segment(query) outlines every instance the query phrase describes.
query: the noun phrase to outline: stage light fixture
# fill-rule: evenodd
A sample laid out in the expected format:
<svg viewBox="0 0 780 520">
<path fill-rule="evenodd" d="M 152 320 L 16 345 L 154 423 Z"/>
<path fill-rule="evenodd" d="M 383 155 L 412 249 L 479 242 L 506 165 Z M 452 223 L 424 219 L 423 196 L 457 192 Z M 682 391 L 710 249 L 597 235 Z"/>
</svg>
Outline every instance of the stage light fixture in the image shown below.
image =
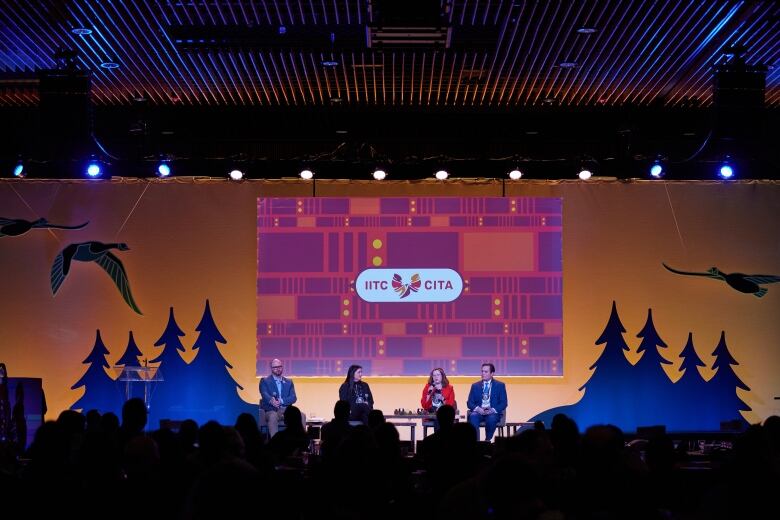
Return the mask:
<svg viewBox="0 0 780 520">
<path fill-rule="evenodd" d="M 442 170 L 437 171 L 434 176 L 437 179 L 442 181 L 448 179 L 449 175 L 447 171 L 442 169 Z"/>
<path fill-rule="evenodd" d="M 731 161 L 728 155 L 725 160 L 720 164 L 718 171 L 718 176 L 723 179 L 731 179 L 735 173 L 734 168 Z"/>
<path fill-rule="evenodd" d="M 238 169 L 234 169 L 229 172 L 228 176 L 231 180 L 235 181 L 239 181 L 243 179 L 244 177 L 244 172 Z"/>
<path fill-rule="evenodd" d="M 163 161 L 158 164 L 155 173 L 159 178 L 167 178 L 171 173 L 171 169 L 170 165 L 168 161 Z"/>
<path fill-rule="evenodd" d="M 17 178 L 22 178 L 26 177 L 26 173 L 24 169 L 24 164 L 22 160 L 19 160 L 16 164 L 13 170 L 13 176 Z"/>
<path fill-rule="evenodd" d="M 578 172 L 578 177 L 582 180 L 586 180 L 590 179 L 593 175 L 591 171 L 585 168 L 583 168 Z"/>
<path fill-rule="evenodd" d="M 514 168 L 507 174 L 510 179 L 513 180 L 517 180 L 522 179 L 523 175 L 522 171 L 518 168 Z"/>
<path fill-rule="evenodd" d="M 105 172 L 104 166 L 101 161 L 97 157 L 92 155 L 86 165 L 85 172 L 86 177 L 92 179 L 98 179 L 104 176 Z"/>
<path fill-rule="evenodd" d="M 375 180 L 384 180 L 387 176 L 386 172 L 385 171 L 380 169 L 376 169 L 373 173 L 372 175 Z"/>
<path fill-rule="evenodd" d="M 649 172 L 651 177 L 657 179 L 662 178 L 665 174 L 665 170 L 663 165 L 660 159 L 656 159 L 651 166 Z"/>
<path fill-rule="evenodd" d="M 313 171 L 307 168 L 304 168 L 299 174 L 300 178 L 304 180 L 309 180 L 313 179 L 315 175 Z"/>
</svg>

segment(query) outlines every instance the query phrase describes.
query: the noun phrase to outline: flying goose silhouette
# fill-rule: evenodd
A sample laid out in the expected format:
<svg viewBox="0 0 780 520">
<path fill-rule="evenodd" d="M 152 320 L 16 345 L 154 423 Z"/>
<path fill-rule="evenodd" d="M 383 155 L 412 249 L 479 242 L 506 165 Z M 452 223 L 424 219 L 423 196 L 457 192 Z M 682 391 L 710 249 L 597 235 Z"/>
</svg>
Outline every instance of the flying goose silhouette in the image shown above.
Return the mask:
<svg viewBox="0 0 780 520">
<path fill-rule="evenodd" d="M 46 219 L 42 218 L 33 221 L 29 221 L 21 219 L 13 219 L 0 217 L 0 237 L 9 236 L 19 236 L 27 233 L 30 229 L 37 228 L 70 229 L 80 229 L 88 225 L 89 221 L 76 226 L 67 226 L 55 224 L 50 224 Z"/>
<path fill-rule="evenodd" d="M 691 272 L 681 271 L 670 267 L 664 263 L 661 264 L 669 271 L 676 274 L 690 276 L 702 276 L 724 281 L 730 286 L 736 290 L 745 293 L 750 293 L 757 297 L 761 298 L 767 293 L 768 289 L 759 286 L 759 284 L 767 284 L 780 282 L 780 276 L 755 274 L 753 275 L 748 275 L 741 273 L 736 273 L 726 274 L 720 271 L 717 267 L 713 267 L 705 272 Z"/>
<path fill-rule="evenodd" d="M 85 262 L 95 262 L 108 273 L 119 290 L 127 304 L 138 314 L 142 314 L 132 296 L 128 279 L 124 268 L 119 258 L 108 250 L 115 249 L 126 252 L 129 248 L 126 243 L 111 243 L 107 244 L 95 241 L 80 243 L 73 243 L 64 248 L 55 259 L 51 271 L 51 288 L 55 296 L 69 272 L 73 260 Z"/>
</svg>

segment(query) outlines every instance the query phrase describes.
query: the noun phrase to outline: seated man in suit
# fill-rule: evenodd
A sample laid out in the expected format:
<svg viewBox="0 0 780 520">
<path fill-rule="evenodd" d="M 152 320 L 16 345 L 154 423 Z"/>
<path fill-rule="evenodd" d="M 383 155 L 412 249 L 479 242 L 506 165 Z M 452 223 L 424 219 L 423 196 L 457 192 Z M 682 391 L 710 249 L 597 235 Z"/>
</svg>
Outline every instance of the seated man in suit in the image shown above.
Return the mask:
<svg viewBox="0 0 780 520">
<path fill-rule="evenodd" d="M 272 437 L 278 432 L 280 419 L 283 422 L 284 411 L 286 407 L 295 403 L 297 399 L 293 381 L 287 378 L 283 377 L 283 363 L 278 359 L 273 359 L 270 364 L 272 374 L 260 380 L 260 387 L 261 399 L 260 406 L 264 411 L 268 429 L 269 436 Z"/>
<path fill-rule="evenodd" d="M 468 398 L 467 406 L 470 412 L 469 421 L 475 428 L 477 432 L 477 437 L 479 441 L 479 426 L 483 420 L 485 424 L 486 441 L 491 441 L 497 426 L 506 410 L 508 404 L 505 384 L 493 378 L 495 368 L 492 363 L 484 363 L 481 367 L 481 381 L 474 383 L 471 387 Z"/>
</svg>

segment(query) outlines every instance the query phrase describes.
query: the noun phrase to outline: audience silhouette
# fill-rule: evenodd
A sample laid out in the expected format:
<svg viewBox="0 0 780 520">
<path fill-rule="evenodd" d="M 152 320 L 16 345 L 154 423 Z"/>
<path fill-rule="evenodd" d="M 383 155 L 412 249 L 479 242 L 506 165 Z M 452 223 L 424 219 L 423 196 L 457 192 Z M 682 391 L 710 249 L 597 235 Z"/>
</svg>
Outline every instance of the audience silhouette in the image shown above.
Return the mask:
<svg viewBox="0 0 780 520">
<path fill-rule="evenodd" d="M 138 510 L 128 506 L 116 507 L 126 497 L 142 497 L 143 507 L 163 518 L 207 518 L 241 514 L 258 508 L 258 491 L 296 518 L 396 518 L 407 516 L 436 518 L 589 519 L 664 519 L 747 518 L 767 516 L 763 509 L 780 478 L 780 417 L 773 416 L 733 438 L 733 449 L 725 443 L 709 449 L 704 472 L 700 467 L 702 450 L 691 452 L 689 443 L 682 446 L 661 430 L 648 438 L 631 440 L 613 425 L 591 425 L 581 436 L 577 424 L 566 415 L 555 415 L 549 429 L 535 427 L 493 444 L 478 443 L 473 425 L 455 422 L 455 409 L 444 404 L 437 412 L 440 429 L 422 441 L 417 455 L 405 456 L 396 427 L 377 410 L 371 412 L 369 425 L 350 426 L 350 402 L 338 401 L 334 407 L 334 419 L 321 428 L 321 445 L 303 429 L 300 410 L 291 405 L 285 412 L 286 428 L 266 444 L 253 415 L 241 414 L 233 427 L 210 421 L 200 427 L 193 421 L 183 421 L 177 430 L 146 431 L 146 405 L 134 398 L 123 405 L 121 427 L 116 415 L 89 410 L 84 414 L 69 410 L 40 426 L 29 449 L 19 458 L 8 441 L 0 443 L 0 488 L 34 515 L 105 516 L 107 511 L 120 518 L 135 516 Z"/>
</svg>

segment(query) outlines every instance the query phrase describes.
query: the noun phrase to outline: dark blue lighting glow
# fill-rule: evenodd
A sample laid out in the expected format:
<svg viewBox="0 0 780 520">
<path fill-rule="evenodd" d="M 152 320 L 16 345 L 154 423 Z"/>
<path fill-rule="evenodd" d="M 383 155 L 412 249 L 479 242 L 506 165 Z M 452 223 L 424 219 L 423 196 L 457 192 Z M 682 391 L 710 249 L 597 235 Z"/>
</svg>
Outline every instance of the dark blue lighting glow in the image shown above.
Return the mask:
<svg viewBox="0 0 780 520">
<path fill-rule="evenodd" d="M 24 167 L 23 163 L 19 162 L 15 167 L 13 171 L 14 178 L 15 177 L 20 177 L 20 178 L 25 176 Z"/>
<path fill-rule="evenodd" d="M 284 26 L 279 26 L 278 30 L 278 34 L 281 35 L 285 35 L 287 31 L 287 28 Z"/>
<path fill-rule="evenodd" d="M 339 62 L 334 60 L 324 60 L 320 63 L 325 67 L 335 67 L 339 65 Z"/>
<path fill-rule="evenodd" d="M 100 67 L 106 69 L 115 69 L 119 67 L 119 64 L 114 62 L 104 62 L 100 64 Z"/>
<path fill-rule="evenodd" d="M 76 35 L 83 36 L 89 35 L 93 32 L 91 29 L 85 28 L 72 28 L 71 33 Z"/>
</svg>

